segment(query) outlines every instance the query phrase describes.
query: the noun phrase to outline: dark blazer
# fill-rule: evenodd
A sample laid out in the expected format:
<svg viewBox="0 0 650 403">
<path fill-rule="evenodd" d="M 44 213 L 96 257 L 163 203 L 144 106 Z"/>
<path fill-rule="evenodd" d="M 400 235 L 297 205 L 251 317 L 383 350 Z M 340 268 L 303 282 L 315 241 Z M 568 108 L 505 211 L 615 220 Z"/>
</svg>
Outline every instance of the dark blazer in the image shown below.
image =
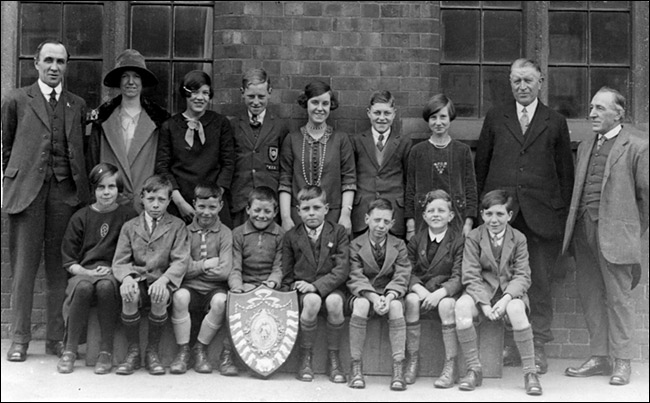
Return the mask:
<svg viewBox="0 0 650 403">
<path fill-rule="evenodd" d="M 598 222 L 599 245 L 601 252 L 607 261 L 614 264 L 641 264 L 641 237 L 648 228 L 649 192 L 648 141 L 634 136 L 624 127 L 616 138 L 607 160 L 603 179 Z M 578 148 L 577 157 L 576 179 L 563 243 L 563 253 L 567 250 L 572 239 L 591 154 L 597 136 L 592 136 L 589 140 L 583 141 Z"/>
<path fill-rule="evenodd" d="M 323 298 L 344 284 L 348 277 L 349 271 L 349 239 L 343 226 L 325 221 L 323 229 L 320 235 L 320 257 L 317 263 L 314 256 L 309 237 L 305 228 L 304 224 L 297 225 L 285 234 L 283 246 L 283 256 L 282 260 L 283 276 L 282 287 L 286 289 L 292 285 L 295 281 L 302 280 L 313 284 Z"/>
<path fill-rule="evenodd" d="M 441 242 L 432 261 L 428 260 L 427 252 L 429 232 L 427 227 L 417 233 L 410 241 L 407 248 L 409 259 L 413 268 L 409 285 L 409 291 L 415 284 L 420 284 L 431 293 L 441 287 L 446 289 L 448 297 L 458 297 L 463 289 L 461 282 L 461 275 L 464 244 L 464 237 L 460 232 L 449 228 Z"/>
<path fill-rule="evenodd" d="M 393 205 L 395 223 L 390 231 L 398 236 L 403 236 L 405 232 L 404 205 L 405 197 L 405 188 L 409 154 L 412 143 L 409 135 L 402 135 L 393 127 L 388 140 L 385 144 L 382 164 L 380 165 L 376 157 L 376 146 L 370 129 L 350 137 L 354 154 L 356 166 L 357 185 L 351 218 L 353 232 L 360 232 L 366 229 L 365 217 L 370 203 L 380 197 L 390 200 Z"/>
<path fill-rule="evenodd" d="M 473 298 L 476 303 L 491 305 L 491 300 L 500 288 L 514 298 L 521 298 L 528 308 L 529 304 L 527 292 L 531 284 L 531 274 L 526 237 L 519 231 L 508 225 L 503 240 L 500 264 L 497 263 L 492 251 L 490 238 L 487 227 L 483 224 L 471 231 L 465 239 L 464 251 L 462 265 L 462 283 L 467 293 Z"/>
<path fill-rule="evenodd" d="M 231 211 L 239 212 L 247 206 L 248 196 L 252 189 L 259 186 L 267 186 L 277 192 L 279 184 L 280 170 L 280 156 L 281 144 L 289 129 L 284 121 L 267 110 L 259 135 L 256 140 L 249 122 L 249 117 L 247 111 L 230 120 L 234 131 L 234 143 L 235 163 L 231 189 L 232 197 Z"/>
<path fill-rule="evenodd" d="M 385 246 L 386 252 L 383 266 L 379 267 L 373 254 L 368 232 L 367 231 L 352 241 L 350 245 L 350 276 L 347 282 L 348 288 L 353 295 L 360 297 L 364 291 L 368 291 L 383 295 L 389 290 L 396 292 L 398 297 L 402 297 L 406 294 L 411 273 L 411 264 L 408 258 L 407 249 L 404 241 L 392 235 L 388 235 Z"/>
<path fill-rule="evenodd" d="M 511 193 L 515 202 L 513 220 L 520 211 L 530 229 L 542 238 L 561 240 L 564 232 L 564 226 L 570 203 L 574 179 L 574 167 L 566 118 L 539 102 L 533 118 L 525 135 L 522 134 L 516 111 L 515 101 L 507 105 L 491 109 L 485 118 L 478 143 L 475 160 L 475 165 L 479 200 L 486 193 L 495 189 L 503 189 Z"/>
<path fill-rule="evenodd" d="M 10 214 L 20 213 L 32 203 L 42 187 L 47 170 L 48 160 L 40 157 L 50 150 L 50 126 L 49 117 L 46 107 L 47 103 L 41 92 L 37 81 L 33 85 L 13 90 L 2 100 L 2 165 L 4 174 L 3 183 L 3 211 Z M 85 146 L 84 128 L 86 109 L 85 100 L 64 89 L 58 102 L 65 104 L 65 132 L 68 148 L 68 154 L 71 173 L 76 186 L 76 197 L 66 200 L 66 204 L 74 206 L 88 202 L 90 197 L 87 169 L 84 156 Z"/>
</svg>

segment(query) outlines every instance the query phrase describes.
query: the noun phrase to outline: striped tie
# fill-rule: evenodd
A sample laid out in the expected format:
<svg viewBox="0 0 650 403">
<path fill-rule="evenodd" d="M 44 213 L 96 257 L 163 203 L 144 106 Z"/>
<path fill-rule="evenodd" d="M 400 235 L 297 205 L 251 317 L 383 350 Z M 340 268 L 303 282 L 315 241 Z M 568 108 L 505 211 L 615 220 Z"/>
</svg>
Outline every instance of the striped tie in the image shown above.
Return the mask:
<svg viewBox="0 0 650 403">
<path fill-rule="evenodd" d="M 205 230 L 200 232 L 201 236 L 200 256 L 201 259 L 207 259 L 207 245 L 206 240 L 207 230 Z"/>
</svg>

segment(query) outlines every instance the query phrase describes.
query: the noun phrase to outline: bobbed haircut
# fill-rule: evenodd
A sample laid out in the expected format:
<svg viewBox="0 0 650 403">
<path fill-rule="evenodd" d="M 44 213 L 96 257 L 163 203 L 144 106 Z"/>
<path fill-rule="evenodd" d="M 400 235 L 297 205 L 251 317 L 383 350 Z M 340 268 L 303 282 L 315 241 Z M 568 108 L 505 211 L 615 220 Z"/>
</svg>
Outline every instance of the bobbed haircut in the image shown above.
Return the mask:
<svg viewBox="0 0 650 403">
<path fill-rule="evenodd" d="M 324 204 L 327 204 L 327 197 L 325 191 L 321 187 L 314 185 L 307 185 L 300 189 L 297 195 L 297 199 L 298 203 L 304 201 L 308 201 L 314 199 L 320 198 Z"/>
<path fill-rule="evenodd" d="M 367 215 L 370 216 L 373 210 L 384 210 L 389 211 L 391 212 L 391 216 L 394 216 L 394 208 L 391 202 L 388 200 L 384 198 L 379 198 L 374 200 L 370 203 L 367 211 Z"/>
<path fill-rule="evenodd" d="M 186 98 L 190 98 L 193 91 L 198 91 L 203 85 L 207 85 L 209 88 L 209 96 L 211 100 L 213 98 L 214 92 L 211 85 L 211 79 L 208 74 L 201 70 L 194 70 L 187 73 L 183 78 L 180 83 L 179 88 L 179 92 L 182 97 Z"/>
<path fill-rule="evenodd" d="M 267 186 L 258 186 L 253 189 L 249 194 L 247 202 L 248 207 L 251 207 L 254 201 L 257 200 L 262 201 L 269 202 L 273 203 L 275 209 L 278 207 L 278 199 L 275 191 L 271 188 Z"/>
<path fill-rule="evenodd" d="M 211 182 L 201 182 L 195 186 L 194 191 L 194 200 L 201 199 L 217 198 L 217 199 L 221 200 L 223 195 L 223 191 L 220 186 L 215 183 Z"/>
<path fill-rule="evenodd" d="M 88 177 L 90 183 L 93 190 L 96 190 L 102 180 L 107 177 L 112 176 L 117 174 L 116 180 L 116 184 L 119 192 L 123 192 L 124 186 L 124 182 L 118 168 L 114 164 L 103 162 L 96 165 L 91 171 Z"/>
<path fill-rule="evenodd" d="M 322 95 L 329 92 L 331 99 L 330 110 L 332 111 L 338 108 L 339 104 L 338 100 L 334 93 L 329 85 L 321 81 L 317 80 L 306 85 L 304 92 L 298 98 L 297 102 L 302 108 L 307 109 L 309 99 Z"/>
<path fill-rule="evenodd" d="M 495 205 L 505 205 L 508 212 L 513 211 L 513 198 L 506 190 L 497 189 L 489 192 L 484 195 L 481 201 L 481 210 L 485 210 L 490 208 Z"/>
<path fill-rule="evenodd" d="M 430 117 L 446 107 L 448 108 L 449 118 L 452 122 L 456 117 L 456 113 L 454 105 L 452 101 L 446 95 L 441 93 L 442 94 L 437 94 L 431 97 L 424 107 L 422 114 L 423 119 L 428 122 Z"/>
</svg>

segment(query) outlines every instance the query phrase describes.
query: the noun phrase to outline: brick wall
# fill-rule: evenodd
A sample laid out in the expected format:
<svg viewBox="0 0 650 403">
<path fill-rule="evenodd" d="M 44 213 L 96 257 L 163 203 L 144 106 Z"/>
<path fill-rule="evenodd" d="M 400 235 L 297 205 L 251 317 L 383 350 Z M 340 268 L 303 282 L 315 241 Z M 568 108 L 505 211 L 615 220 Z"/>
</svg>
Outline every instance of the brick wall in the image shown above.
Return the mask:
<svg viewBox="0 0 650 403">
<path fill-rule="evenodd" d="M 389 89 L 397 99 L 398 120 L 403 132 L 419 137 L 426 127 L 420 116 L 424 102 L 438 91 L 439 34 L 435 31 L 439 25 L 439 9 L 436 2 L 393 2 L 365 3 L 343 2 L 217 2 L 215 7 L 214 66 L 215 107 L 220 112 L 231 116 L 240 109 L 241 72 L 253 67 L 263 67 L 271 76 L 274 89 L 271 99 L 271 109 L 283 118 L 291 119 L 294 129 L 306 121 L 306 112 L 295 103 L 307 83 L 315 78 L 330 83 L 342 106 L 331 114 L 329 122 L 339 129 L 352 133 L 369 127 L 365 109 L 371 93 L 379 89 Z M 570 271 L 566 278 L 554 285 L 555 319 L 553 325 L 555 341 L 547 347 L 552 357 L 582 358 L 588 355 L 588 336 L 575 288 L 575 272 Z M 637 359 L 648 360 L 648 297 L 648 236 L 646 232 L 642 248 L 644 261 L 641 283 L 634 291 L 637 312 L 636 323 Z M 2 213 L 2 306 L 1 329 L 3 338 L 9 337 L 11 280 L 8 254 L 7 217 Z M 44 282 L 42 268 L 36 283 L 33 319 L 34 337 L 44 338 Z M 468 139 L 477 139 L 481 122 L 466 121 L 473 128 Z"/>
</svg>

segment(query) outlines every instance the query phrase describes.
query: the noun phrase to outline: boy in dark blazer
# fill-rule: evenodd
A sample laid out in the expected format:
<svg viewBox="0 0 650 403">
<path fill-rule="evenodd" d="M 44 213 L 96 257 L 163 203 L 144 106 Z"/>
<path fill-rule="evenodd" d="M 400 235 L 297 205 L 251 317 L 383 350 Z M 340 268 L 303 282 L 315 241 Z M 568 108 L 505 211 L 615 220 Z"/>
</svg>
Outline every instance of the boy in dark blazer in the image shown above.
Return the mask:
<svg viewBox="0 0 650 403">
<path fill-rule="evenodd" d="M 318 313 L 324 308 L 327 314 L 327 338 L 328 352 L 327 371 L 330 381 L 337 383 L 345 383 L 345 374 L 341 367 L 339 358 L 340 340 L 344 324 L 343 306 L 345 289 L 344 285 L 349 273 L 349 239 L 345 229 L 342 225 L 331 223 L 325 220 L 328 209 L 326 195 L 320 187 L 309 185 L 301 189 L 296 196 L 299 203 L 297 207 L 302 223 L 296 226 L 286 233 L 284 241 L 282 265 L 283 269 L 283 287 L 298 291 L 301 309 L 300 320 L 300 360 L 297 378 L 302 381 L 312 381 L 314 376 L 312 366 L 312 350 L 317 332 Z"/>
<path fill-rule="evenodd" d="M 362 370 L 362 360 L 368 317 L 373 314 L 381 316 L 388 314 L 389 334 L 393 359 L 393 374 L 390 385 L 390 389 L 399 391 L 407 389 L 403 371 L 403 361 L 405 357 L 406 324 L 404 317 L 403 298 L 407 291 L 411 270 L 411 266 L 404 241 L 388 233 L 394 222 L 394 213 L 391 201 L 381 198 L 370 203 L 365 220 L 369 230 L 352 241 L 350 248 L 350 277 L 346 284 L 352 294 L 349 302 L 352 312 L 350 323 L 351 378 L 349 384 L 350 388 L 365 388 L 365 382 Z"/>
</svg>

